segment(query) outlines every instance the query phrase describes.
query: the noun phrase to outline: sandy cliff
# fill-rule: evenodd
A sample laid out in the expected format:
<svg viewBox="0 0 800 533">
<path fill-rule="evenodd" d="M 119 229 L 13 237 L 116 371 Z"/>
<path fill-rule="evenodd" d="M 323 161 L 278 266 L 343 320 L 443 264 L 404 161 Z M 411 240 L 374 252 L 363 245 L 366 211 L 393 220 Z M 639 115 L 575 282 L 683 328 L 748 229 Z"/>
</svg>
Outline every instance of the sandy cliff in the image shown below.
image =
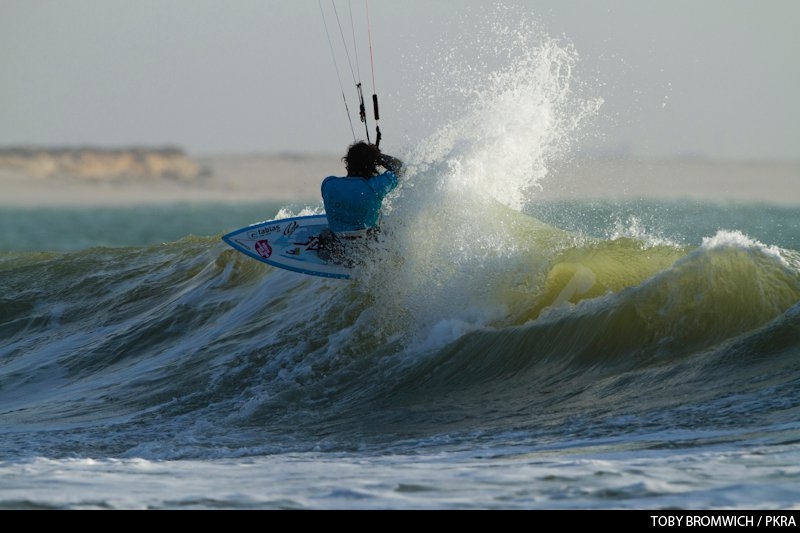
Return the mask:
<svg viewBox="0 0 800 533">
<path fill-rule="evenodd" d="M 75 148 L 48 148 L 13 147 L 0 149 L 0 172 L 16 174 L 34 178 L 77 178 L 91 180 L 110 180 L 129 179 L 148 180 L 165 178 L 189 181 L 194 180 L 208 171 L 185 154 L 181 149 L 169 147 L 161 148 L 144 148 L 106 149 L 87 147 Z"/>
</svg>

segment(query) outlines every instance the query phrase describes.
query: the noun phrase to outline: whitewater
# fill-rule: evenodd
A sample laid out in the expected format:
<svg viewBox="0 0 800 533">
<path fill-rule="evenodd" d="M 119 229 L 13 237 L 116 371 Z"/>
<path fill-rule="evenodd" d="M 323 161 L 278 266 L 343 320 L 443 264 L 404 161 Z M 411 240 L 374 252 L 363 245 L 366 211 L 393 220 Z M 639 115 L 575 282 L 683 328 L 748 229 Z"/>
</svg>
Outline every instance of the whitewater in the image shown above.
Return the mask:
<svg viewBox="0 0 800 533">
<path fill-rule="evenodd" d="M 0 214 L 0 398 L 0 509 L 545 509 L 798 510 L 800 490 L 800 207 L 658 200 L 537 200 L 553 165 L 568 157 L 603 101 L 576 82 L 577 51 L 523 23 L 486 28 L 491 61 L 475 59 L 469 69 L 445 55 L 432 71 L 448 71 L 421 88 L 431 106 L 453 106 L 455 115 L 399 151 L 408 168 L 405 180 L 387 201 L 381 242 L 353 280 L 320 279 L 270 267 L 228 248 L 219 237 L 247 222 L 322 212 L 320 203 L 298 206 L 210 205 L 79 210 L 3 208 Z M 105 221 L 101 232 L 86 219 Z"/>
</svg>

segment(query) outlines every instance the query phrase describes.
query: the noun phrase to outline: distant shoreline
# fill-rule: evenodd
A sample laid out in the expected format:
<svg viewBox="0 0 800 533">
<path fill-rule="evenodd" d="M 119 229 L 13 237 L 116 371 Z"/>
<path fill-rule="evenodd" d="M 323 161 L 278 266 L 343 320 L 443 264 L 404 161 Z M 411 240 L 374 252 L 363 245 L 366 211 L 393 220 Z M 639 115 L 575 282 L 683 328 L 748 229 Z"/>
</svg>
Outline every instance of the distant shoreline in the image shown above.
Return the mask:
<svg viewBox="0 0 800 533">
<path fill-rule="evenodd" d="M 709 200 L 723 202 L 749 202 L 782 205 L 800 205 L 800 160 L 711 160 L 699 158 L 677 158 L 673 159 L 591 159 L 568 164 L 556 169 L 544 181 L 540 199 L 560 198 L 632 199 L 637 198 Z"/>
<path fill-rule="evenodd" d="M 320 202 L 319 184 L 325 176 L 344 172 L 340 156 L 328 154 L 252 154 L 248 155 L 217 155 L 190 157 L 197 167 L 204 170 L 193 175 L 179 176 L 117 177 L 111 178 L 42 175 L 28 176 L 0 165 L 0 206 L 32 207 L 43 206 L 105 206 L 146 204 L 287 202 L 315 205 Z M 758 202 L 779 205 L 800 205 L 800 161 L 718 161 L 688 158 L 641 160 L 613 159 L 588 159 L 556 165 L 540 183 L 542 187 L 535 197 L 545 200 L 591 199 L 603 200 L 644 198 L 709 200 L 713 201 Z"/>
</svg>

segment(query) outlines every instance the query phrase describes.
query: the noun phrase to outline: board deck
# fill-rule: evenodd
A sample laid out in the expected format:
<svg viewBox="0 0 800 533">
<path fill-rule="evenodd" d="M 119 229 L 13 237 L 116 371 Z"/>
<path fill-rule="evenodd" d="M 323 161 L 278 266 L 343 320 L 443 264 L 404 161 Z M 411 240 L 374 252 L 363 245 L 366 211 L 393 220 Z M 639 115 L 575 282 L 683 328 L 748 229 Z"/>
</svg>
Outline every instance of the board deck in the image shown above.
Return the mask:
<svg viewBox="0 0 800 533">
<path fill-rule="evenodd" d="M 320 233 L 328 227 L 327 218 L 324 214 L 281 219 L 257 223 L 231 232 L 221 237 L 226 243 L 243 254 L 269 265 L 304 274 L 333 278 L 350 279 L 353 271 L 345 266 L 325 261 L 317 255 Z"/>
</svg>

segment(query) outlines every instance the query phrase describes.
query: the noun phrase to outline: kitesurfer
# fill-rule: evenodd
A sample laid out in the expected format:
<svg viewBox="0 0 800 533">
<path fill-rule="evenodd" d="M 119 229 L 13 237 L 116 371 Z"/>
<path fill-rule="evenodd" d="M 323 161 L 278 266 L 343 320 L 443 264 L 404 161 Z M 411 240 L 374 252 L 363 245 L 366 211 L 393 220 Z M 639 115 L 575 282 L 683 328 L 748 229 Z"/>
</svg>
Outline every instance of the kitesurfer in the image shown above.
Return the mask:
<svg viewBox="0 0 800 533">
<path fill-rule="evenodd" d="M 321 193 L 328 221 L 329 229 L 321 234 L 318 255 L 327 261 L 342 262 L 350 255 L 346 253 L 347 243 L 369 236 L 375 236 L 379 226 L 383 200 L 397 186 L 404 169 L 402 161 L 395 157 L 382 153 L 376 144 L 359 141 L 351 145 L 343 159 L 347 173 L 345 177 L 329 176 L 321 182 Z"/>
</svg>

